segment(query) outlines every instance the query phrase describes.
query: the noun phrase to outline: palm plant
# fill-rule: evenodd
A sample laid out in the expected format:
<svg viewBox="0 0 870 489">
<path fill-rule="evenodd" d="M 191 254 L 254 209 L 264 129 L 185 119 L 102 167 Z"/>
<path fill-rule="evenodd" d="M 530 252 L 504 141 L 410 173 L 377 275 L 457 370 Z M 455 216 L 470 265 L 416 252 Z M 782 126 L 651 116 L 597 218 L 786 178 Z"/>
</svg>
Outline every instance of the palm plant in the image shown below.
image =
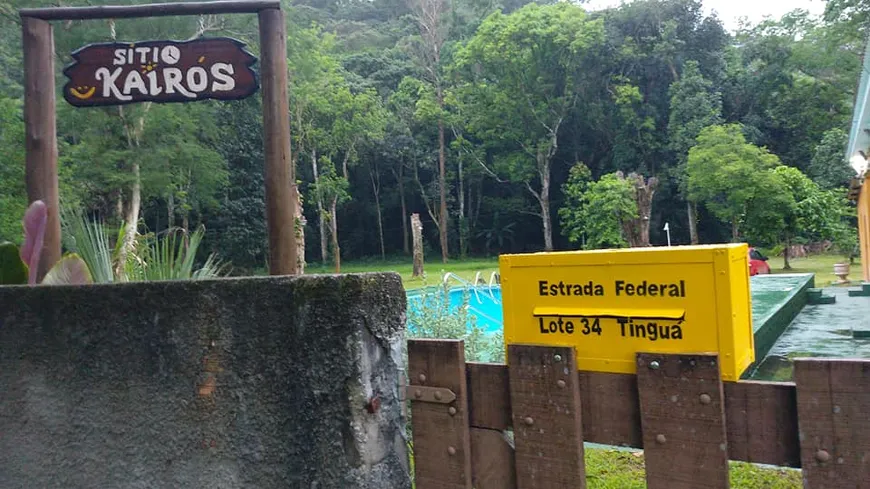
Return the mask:
<svg viewBox="0 0 870 489">
<path fill-rule="evenodd" d="M 197 252 L 204 236 L 204 230 L 202 226 L 188 236 L 186 230 L 175 228 L 166 231 L 163 237 L 151 234 L 138 235 L 132 250 L 128 253 L 125 263 L 114 266 L 119 256 L 118 247 L 110 246 L 108 234 L 102 221 L 91 221 L 77 209 L 64 209 L 61 216 L 67 247 L 77 251 L 91 271 L 95 283 L 108 283 L 121 281 L 192 280 L 216 278 L 227 274 L 227 266 L 212 252 L 200 268 L 195 268 Z"/>
<path fill-rule="evenodd" d="M 73 207 L 61 206 L 61 219 L 64 230 L 63 234 L 66 246 L 71 249 L 76 250 L 88 266 L 95 283 L 112 283 L 115 278 L 113 270 L 113 252 L 109 244 L 109 240 L 102 222 L 89 220 L 78 208 Z"/>
<path fill-rule="evenodd" d="M 168 230 L 163 238 L 155 237 L 149 241 L 139 254 L 141 266 L 134 267 L 135 273 L 132 280 L 146 281 L 165 280 L 177 280 L 192 279 L 196 280 L 216 278 L 226 274 L 226 266 L 214 253 L 210 254 L 200 268 L 194 269 L 196 255 L 204 235 L 204 227 L 200 227 L 188 236 L 185 230 L 177 228 Z"/>
</svg>

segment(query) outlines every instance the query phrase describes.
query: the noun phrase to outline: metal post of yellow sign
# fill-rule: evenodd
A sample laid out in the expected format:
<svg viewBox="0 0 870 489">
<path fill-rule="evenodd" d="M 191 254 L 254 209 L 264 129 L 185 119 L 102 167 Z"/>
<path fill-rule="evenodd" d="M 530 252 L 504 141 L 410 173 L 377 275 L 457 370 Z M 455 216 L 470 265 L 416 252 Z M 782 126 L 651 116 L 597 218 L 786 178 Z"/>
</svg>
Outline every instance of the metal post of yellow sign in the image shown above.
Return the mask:
<svg viewBox="0 0 870 489">
<path fill-rule="evenodd" d="M 504 255 L 500 256 L 503 302 L 505 343 L 575 346 L 579 370 L 624 373 L 636 373 L 635 357 L 638 352 L 669 353 L 719 353 L 722 380 L 737 381 L 745 369 L 754 362 L 754 338 L 752 329 L 749 284 L 748 248 L 746 244 L 716 245 Z"/>
</svg>

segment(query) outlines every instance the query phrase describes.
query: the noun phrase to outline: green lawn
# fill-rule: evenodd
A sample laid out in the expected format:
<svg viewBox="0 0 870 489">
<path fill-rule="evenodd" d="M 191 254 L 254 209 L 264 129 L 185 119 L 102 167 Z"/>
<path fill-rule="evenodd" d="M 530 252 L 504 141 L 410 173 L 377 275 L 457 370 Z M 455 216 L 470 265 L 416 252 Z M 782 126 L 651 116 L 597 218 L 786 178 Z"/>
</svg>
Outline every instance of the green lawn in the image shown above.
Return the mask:
<svg viewBox="0 0 870 489">
<path fill-rule="evenodd" d="M 783 270 L 783 261 L 782 257 L 778 257 L 770 256 L 768 263 L 770 265 L 772 273 L 815 273 L 815 283 L 816 287 L 825 287 L 831 285 L 831 282 L 837 279 L 833 274 L 833 264 L 846 260 L 840 255 L 824 254 L 826 255 L 813 255 L 806 258 L 796 258 L 790 259 L 792 270 Z M 848 279 L 854 282 L 859 282 L 862 280 L 860 268 L 860 259 L 856 259 L 854 264 L 851 265 L 851 270 Z"/>
<path fill-rule="evenodd" d="M 618 450 L 596 449 L 586 449 L 585 454 L 588 489 L 646 489 L 643 453 Z M 730 462 L 730 484 L 733 489 L 802 489 L 801 472 L 797 470 L 764 468 L 745 463 Z"/>
</svg>

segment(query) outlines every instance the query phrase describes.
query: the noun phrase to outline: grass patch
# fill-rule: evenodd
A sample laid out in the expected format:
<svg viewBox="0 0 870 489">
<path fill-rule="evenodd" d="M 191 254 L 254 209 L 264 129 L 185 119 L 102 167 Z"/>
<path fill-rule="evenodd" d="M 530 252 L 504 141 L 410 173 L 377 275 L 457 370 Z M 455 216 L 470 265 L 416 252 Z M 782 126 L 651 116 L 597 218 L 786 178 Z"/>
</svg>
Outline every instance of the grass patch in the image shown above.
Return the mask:
<svg viewBox="0 0 870 489">
<path fill-rule="evenodd" d="M 585 454 L 588 489 L 646 489 L 644 458 L 642 452 L 637 452 L 592 448 L 586 448 Z M 802 489 L 801 471 L 797 470 L 762 467 L 742 462 L 730 462 L 730 480 L 732 489 Z"/>
<path fill-rule="evenodd" d="M 833 281 L 838 279 L 833 274 L 833 264 L 847 261 L 842 255 L 832 254 L 826 254 L 822 255 L 814 255 L 803 258 L 790 258 L 792 270 L 783 270 L 784 261 L 782 257 L 776 256 L 770 256 L 768 263 L 771 268 L 771 273 L 815 273 L 815 287 L 826 287 L 831 286 Z M 860 283 L 862 279 L 860 259 L 856 259 L 854 264 L 851 265 L 848 279 L 854 283 Z"/>
</svg>

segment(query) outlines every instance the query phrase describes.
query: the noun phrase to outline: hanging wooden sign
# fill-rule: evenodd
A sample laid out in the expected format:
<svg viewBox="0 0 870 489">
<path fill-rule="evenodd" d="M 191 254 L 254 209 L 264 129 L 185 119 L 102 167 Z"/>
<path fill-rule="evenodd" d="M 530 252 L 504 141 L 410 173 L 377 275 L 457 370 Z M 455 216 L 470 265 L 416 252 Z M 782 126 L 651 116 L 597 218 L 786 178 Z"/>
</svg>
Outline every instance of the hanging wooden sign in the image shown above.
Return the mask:
<svg viewBox="0 0 870 489">
<path fill-rule="evenodd" d="M 255 93 L 259 87 L 257 76 L 251 67 L 258 59 L 246 50 L 242 42 L 228 38 L 206 38 L 183 42 L 165 41 L 150 41 L 135 43 L 107 43 L 88 45 L 72 53 L 74 61 L 63 72 L 69 80 L 64 87 L 63 96 L 72 106 L 85 107 L 128 104 L 140 102 L 179 103 L 206 100 L 236 100 L 245 98 Z"/>
</svg>

